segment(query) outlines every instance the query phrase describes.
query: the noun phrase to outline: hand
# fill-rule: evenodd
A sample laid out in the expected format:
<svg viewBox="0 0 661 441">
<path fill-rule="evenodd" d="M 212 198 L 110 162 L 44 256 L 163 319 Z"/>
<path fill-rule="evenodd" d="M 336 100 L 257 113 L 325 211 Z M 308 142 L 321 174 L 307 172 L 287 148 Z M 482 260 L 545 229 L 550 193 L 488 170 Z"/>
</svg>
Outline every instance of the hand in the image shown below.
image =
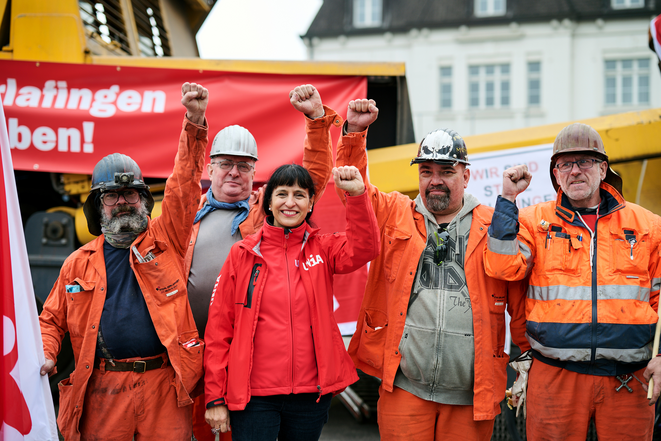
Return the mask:
<svg viewBox="0 0 661 441">
<path fill-rule="evenodd" d="M 653 391 L 652 396 L 648 403 L 650 406 L 655 404 L 661 392 L 661 357 L 655 357 L 650 360 L 643 374 L 645 380 L 649 383 L 650 379 L 654 377 Z M 647 391 L 649 386 L 643 384 L 643 388 Z"/>
<path fill-rule="evenodd" d="M 312 119 L 321 117 L 325 114 L 321 98 L 319 93 L 315 87 L 309 84 L 305 85 L 302 85 L 295 88 L 289 92 L 290 103 L 294 106 L 295 109 L 303 113 L 307 116 Z"/>
<path fill-rule="evenodd" d="M 508 169 L 503 173 L 503 184 L 502 197 L 514 202 L 515 202 L 516 196 L 526 190 L 530 183 L 532 176 L 525 164 L 515 166 Z"/>
<path fill-rule="evenodd" d="M 357 196 L 364 193 L 365 187 L 362 177 L 356 166 L 343 166 L 332 168 L 333 176 L 336 188 L 346 191 L 351 196 Z"/>
<path fill-rule="evenodd" d="M 228 409 L 226 405 L 218 405 L 210 408 L 206 410 L 205 414 L 205 418 L 206 422 L 210 425 L 212 429 L 220 429 L 221 432 L 225 433 L 230 429 L 229 420 L 229 413 Z"/>
<path fill-rule="evenodd" d="M 375 100 L 361 99 L 349 101 L 347 116 L 347 130 L 349 133 L 354 132 L 362 132 L 378 118 L 378 109 L 375 104 Z"/>
<path fill-rule="evenodd" d="M 517 377 L 511 389 L 507 391 L 508 399 L 507 403 L 509 407 L 514 406 L 517 408 L 515 417 L 518 417 L 521 410 L 523 410 L 524 419 L 526 416 L 527 384 L 528 384 L 529 372 L 533 359 L 530 351 L 526 351 L 520 355 L 508 364 L 517 372 Z"/>
<path fill-rule="evenodd" d="M 263 185 L 263 186 L 251 192 L 248 203 L 251 208 L 256 205 L 259 205 L 260 201 L 263 200 L 265 191 L 266 185 Z"/>
<path fill-rule="evenodd" d="M 50 376 L 51 370 L 52 372 L 55 366 L 55 362 L 54 361 L 47 358 L 46 359 L 46 360 L 42 367 L 41 366 L 40 374 L 43 376 L 47 374 Z"/>
<path fill-rule="evenodd" d="M 187 111 L 186 117 L 193 123 L 200 125 L 204 124 L 204 119 L 205 113 L 208 103 L 208 99 L 209 93 L 207 89 L 201 85 L 194 83 L 189 83 L 187 82 L 182 85 L 182 96 L 181 103 L 186 107 Z"/>
</svg>

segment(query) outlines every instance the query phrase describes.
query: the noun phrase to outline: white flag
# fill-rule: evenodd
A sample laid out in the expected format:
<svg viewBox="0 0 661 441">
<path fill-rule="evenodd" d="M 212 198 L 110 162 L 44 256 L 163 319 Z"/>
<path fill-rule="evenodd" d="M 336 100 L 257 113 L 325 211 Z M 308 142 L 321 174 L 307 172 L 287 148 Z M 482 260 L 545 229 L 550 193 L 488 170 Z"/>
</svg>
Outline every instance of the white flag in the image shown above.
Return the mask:
<svg viewBox="0 0 661 441">
<path fill-rule="evenodd" d="M 5 441 L 58 441 L 53 403 L 47 376 L 40 376 L 40 369 L 45 361 L 25 241 L 20 212 L 3 107 L 0 102 L 0 146 L 2 165 L 0 169 L 0 293 L 2 300 L 0 307 L 3 318 L 2 334 L 3 348 L 3 359 L 0 386 L 2 393 L 0 408 L 3 420 L 0 429 L 0 440 Z"/>
</svg>

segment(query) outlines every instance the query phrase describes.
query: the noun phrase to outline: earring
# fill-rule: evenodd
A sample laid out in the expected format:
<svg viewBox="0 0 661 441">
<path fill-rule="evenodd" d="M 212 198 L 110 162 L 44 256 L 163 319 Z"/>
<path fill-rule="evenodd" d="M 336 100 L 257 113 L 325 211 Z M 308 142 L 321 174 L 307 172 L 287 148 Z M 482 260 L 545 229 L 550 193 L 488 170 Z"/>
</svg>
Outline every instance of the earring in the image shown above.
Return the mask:
<svg viewBox="0 0 661 441">
<path fill-rule="evenodd" d="M 269 207 L 268 210 L 271 211 L 272 211 L 271 207 Z"/>
<path fill-rule="evenodd" d="M 309 211 L 310 213 L 312 210 L 312 208 L 310 208 Z"/>
</svg>

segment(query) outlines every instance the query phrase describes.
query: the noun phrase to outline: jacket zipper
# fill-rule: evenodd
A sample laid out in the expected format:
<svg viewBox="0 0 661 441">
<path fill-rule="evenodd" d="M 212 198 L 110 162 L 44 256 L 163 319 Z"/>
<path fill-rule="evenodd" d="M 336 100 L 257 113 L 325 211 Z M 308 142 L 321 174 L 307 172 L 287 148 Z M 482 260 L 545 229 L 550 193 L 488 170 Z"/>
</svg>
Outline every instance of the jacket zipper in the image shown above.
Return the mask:
<svg viewBox="0 0 661 441">
<path fill-rule="evenodd" d="M 594 227 L 594 231 L 590 228 L 579 213 L 576 213 L 583 226 L 589 231 L 591 237 L 590 254 L 592 276 L 591 281 L 592 318 L 591 323 L 591 351 L 590 364 L 593 365 L 595 360 L 596 354 L 597 312 L 597 267 L 596 263 L 597 249 L 597 228 L 599 219 L 598 209 Z"/>
<path fill-rule="evenodd" d="M 287 275 L 288 291 L 288 304 L 289 308 L 290 328 L 291 345 L 290 346 L 290 356 L 291 376 L 290 381 L 291 389 L 291 393 L 294 393 L 294 334 L 292 307 L 292 301 L 291 286 L 288 256 L 287 252 L 288 250 L 287 242 L 289 238 L 289 229 L 285 228 L 285 240 L 284 244 L 285 262 L 285 266 Z"/>
<path fill-rule="evenodd" d="M 592 304 L 592 308 L 591 351 L 590 365 L 594 365 L 596 358 L 596 352 L 597 326 L 598 322 L 597 317 L 597 295 L 598 291 L 597 270 L 597 229 L 599 220 L 603 217 L 610 215 L 624 207 L 619 203 L 614 209 L 602 216 L 599 215 L 599 206 L 597 209 L 597 217 L 595 221 L 594 232 L 589 228 L 580 215 L 577 213 L 578 217 L 591 234 L 592 244 L 591 249 L 593 249 L 591 262 L 592 276 L 592 285 L 591 290 Z"/>
</svg>

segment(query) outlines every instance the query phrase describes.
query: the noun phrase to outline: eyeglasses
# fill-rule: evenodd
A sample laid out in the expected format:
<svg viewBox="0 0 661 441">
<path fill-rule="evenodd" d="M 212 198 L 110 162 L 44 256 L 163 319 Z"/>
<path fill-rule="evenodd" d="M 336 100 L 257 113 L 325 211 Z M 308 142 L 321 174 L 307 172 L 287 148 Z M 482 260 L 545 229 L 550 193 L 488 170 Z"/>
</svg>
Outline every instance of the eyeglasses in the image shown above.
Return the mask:
<svg viewBox="0 0 661 441">
<path fill-rule="evenodd" d="M 116 205 L 119 200 L 119 196 L 123 196 L 125 201 L 130 204 L 137 203 L 140 199 L 140 193 L 136 190 L 128 190 L 123 192 L 106 192 L 100 195 L 102 201 L 104 205 L 108 206 L 112 206 Z"/>
<path fill-rule="evenodd" d="M 570 161 L 562 163 L 557 163 L 555 167 L 562 173 L 568 173 L 573 170 L 574 164 L 578 165 L 579 169 L 587 170 L 592 168 L 595 163 L 600 163 L 604 161 L 593 158 L 587 159 L 582 159 L 575 161 Z"/>
<path fill-rule="evenodd" d="M 248 173 L 253 169 L 253 165 L 243 161 L 239 162 L 235 162 L 231 160 L 223 160 L 221 161 L 211 162 L 212 165 L 216 165 L 222 170 L 228 171 L 232 169 L 236 165 L 239 172 L 244 173 Z"/>
<path fill-rule="evenodd" d="M 447 231 L 443 231 L 439 234 L 434 232 L 436 239 L 437 244 L 436 248 L 434 252 L 434 262 L 438 267 L 442 264 L 447 257 L 448 251 L 448 247 L 449 235 Z"/>
</svg>

